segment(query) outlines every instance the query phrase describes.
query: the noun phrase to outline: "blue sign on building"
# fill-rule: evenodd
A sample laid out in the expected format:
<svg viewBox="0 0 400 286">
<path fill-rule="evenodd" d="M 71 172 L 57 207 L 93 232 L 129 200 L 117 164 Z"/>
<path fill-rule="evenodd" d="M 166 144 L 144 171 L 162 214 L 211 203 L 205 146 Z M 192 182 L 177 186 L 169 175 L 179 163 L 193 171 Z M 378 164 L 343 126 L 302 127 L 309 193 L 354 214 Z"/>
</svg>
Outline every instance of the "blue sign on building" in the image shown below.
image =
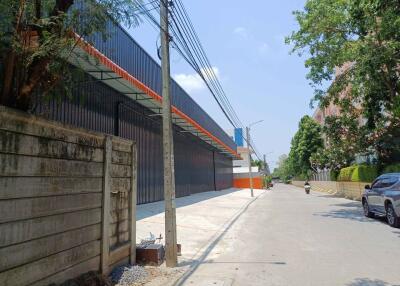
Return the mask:
<svg viewBox="0 0 400 286">
<path fill-rule="evenodd" d="M 234 138 L 235 142 L 238 147 L 243 147 L 243 129 L 241 128 L 235 128 L 234 134 Z"/>
</svg>

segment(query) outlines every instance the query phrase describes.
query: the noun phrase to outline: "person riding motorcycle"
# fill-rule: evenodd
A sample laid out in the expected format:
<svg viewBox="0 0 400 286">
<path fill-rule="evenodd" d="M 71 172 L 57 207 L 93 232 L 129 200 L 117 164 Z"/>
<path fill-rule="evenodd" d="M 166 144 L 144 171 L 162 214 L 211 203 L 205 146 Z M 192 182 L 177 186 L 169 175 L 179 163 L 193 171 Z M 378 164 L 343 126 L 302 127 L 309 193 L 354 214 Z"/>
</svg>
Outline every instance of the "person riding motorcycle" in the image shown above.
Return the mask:
<svg viewBox="0 0 400 286">
<path fill-rule="evenodd" d="M 311 186 L 308 181 L 307 179 L 304 184 L 304 186 L 306 194 L 309 194 L 310 192 Z"/>
</svg>

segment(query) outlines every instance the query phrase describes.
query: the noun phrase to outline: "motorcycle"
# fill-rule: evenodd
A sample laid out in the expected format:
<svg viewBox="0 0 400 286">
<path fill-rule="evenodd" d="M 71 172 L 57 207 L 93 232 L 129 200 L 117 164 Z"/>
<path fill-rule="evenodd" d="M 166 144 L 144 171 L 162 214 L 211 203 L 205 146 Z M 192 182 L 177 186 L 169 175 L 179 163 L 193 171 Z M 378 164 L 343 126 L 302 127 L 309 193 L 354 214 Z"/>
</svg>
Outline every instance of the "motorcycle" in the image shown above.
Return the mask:
<svg viewBox="0 0 400 286">
<path fill-rule="evenodd" d="M 306 194 L 310 194 L 310 193 L 311 186 L 310 185 L 306 185 L 304 186 Z"/>
</svg>

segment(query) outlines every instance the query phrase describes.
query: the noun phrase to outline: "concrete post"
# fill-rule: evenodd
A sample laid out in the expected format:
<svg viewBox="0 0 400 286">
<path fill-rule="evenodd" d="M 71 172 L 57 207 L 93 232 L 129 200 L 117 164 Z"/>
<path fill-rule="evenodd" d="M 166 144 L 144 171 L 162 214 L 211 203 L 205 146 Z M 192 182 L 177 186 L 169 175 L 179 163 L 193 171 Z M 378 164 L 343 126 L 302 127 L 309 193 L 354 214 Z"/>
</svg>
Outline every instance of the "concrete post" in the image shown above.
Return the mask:
<svg viewBox="0 0 400 286">
<path fill-rule="evenodd" d="M 111 175 L 112 153 L 112 139 L 110 136 L 106 136 L 104 142 L 104 152 L 103 183 L 103 189 L 102 212 L 102 225 L 101 248 L 101 271 L 104 275 L 108 275 L 108 271 L 109 249 L 109 240 L 110 214 L 111 192 Z"/>
<path fill-rule="evenodd" d="M 246 134 L 248 150 L 249 169 L 249 177 L 251 193 L 251 197 L 254 197 L 253 184 L 252 170 L 251 161 L 251 153 L 250 136 L 250 128 L 248 127 L 246 127 Z"/>
<path fill-rule="evenodd" d="M 131 149 L 131 178 L 130 203 L 129 213 L 130 221 L 130 264 L 132 265 L 136 264 L 136 216 L 137 194 L 137 150 L 136 145 L 137 144 L 133 143 Z"/>
<path fill-rule="evenodd" d="M 177 264 L 177 244 L 176 221 L 175 189 L 174 166 L 174 156 L 172 121 L 170 91 L 170 73 L 169 50 L 169 42 L 170 40 L 168 22 L 168 0 L 160 0 L 160 12 L 161 34 L 162 69 L 162 102 L 163 124 L 163 149 L 164 171 L 164 188 L 165 210 L 165 227 L 166 267 L 175 267 Z"/>
</svg>

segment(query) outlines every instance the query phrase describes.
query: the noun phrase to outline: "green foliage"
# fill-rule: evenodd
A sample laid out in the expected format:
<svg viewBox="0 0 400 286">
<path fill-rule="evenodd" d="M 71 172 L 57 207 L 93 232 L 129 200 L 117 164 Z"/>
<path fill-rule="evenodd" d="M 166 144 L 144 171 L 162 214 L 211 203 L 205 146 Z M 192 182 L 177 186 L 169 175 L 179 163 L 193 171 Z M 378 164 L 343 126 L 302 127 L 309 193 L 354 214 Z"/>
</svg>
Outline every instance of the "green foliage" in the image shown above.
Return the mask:
<svg viewBox="0 0 400 286">
<path fill-rule="evenodd" d="M 340 181 L 351 181 L 352 175 L 355 168 L 355 166 L 349 166 L 351 167 L 342 168 L 339 173 L 337 180 Z"/>
<path fill-rule="evenodd" d="M 277 166 L 273 171 L 272 177 L 278 177 L 282 179 L 285 177 L 289 176 L 288 159 L 287 155 L 285 153 L 278 158 Z"/>
<path fill-rule="evenodd" d="M 321 136 L 321 127 L 315 120 L 308 116 L 304 116 L 300 121 L 298 130 L 294 136 L 291 143 L 291 147 L 288 159 L 289 168 L 293 176 L 303 178 L 301 179 L 306 179 L 310 176 L 311 164 L 310 160 L 313 154 L 323 147 L 323 140 Z"/>
<path fill-rule="evenodd" d="M 383 173 L 399 173 L 400 171 L 400 164 L 398 163 L 399 164 L 394 164 L 386 166 L 383 171 Z"/>
<path fill-rule="evenodd" d="M 251 164 L 254 168 L 256 165 L 259 169 L 259 170 L 263 169 L 264 162 L 260 160 L 252 160 Z"/>
<path fill-rule="evenodd" d="M 355 154 L 360 152 L 364 154 L 373 152 L 377 154 L 380 166 L 400 160 L 400 141 L 398 136 L 400 128 L 400 74 L 398 70 L 400 59 L 400 2 L 392 0 L 307 0 L 303 11 L 293 12 L 300 26 L 285 41 L 293 46 L 293 51 L 307 56 L 305 64 L 309 71 L 307 76 L 315 90 L 314 99 L 322 109 L 334 104 L 341 112 L 327 123 L 325 133 L 329 149 L 320 151 L 313 161 L 338 169 L 351 163 Z"/>
<path fill-rule="evenodd" d="M 341 169 L 337 179 L 339 181 L 365 182 L 372 182 L 378 175 L 377 167 L 374 165 L 354 165 L 349 167 L 343 168 Z"/>
<path fill-rule="evenodd" d="M 356 182 L 372 182 L 378 175 L 377 167 L 373 165 L 359 165 L 355 167 L 351 177 L 351 181 Z"/>
<path fill-rule="evenodd" d="M 330 180 L 332 181 L 336 181 L 338 180 L 339 172 L 340 171 L 335 170 L 331 170 L 330 173 Z"/>
<path fill-rule="evenodd" d="M 300 121 L 298 130 L 292 140 L 289 156 L 283 155 L 279 158 L 278 166 L 274 171 L 273 176 L 279 177 L 283 180 L 289 180 L 294 177 L 303 180 L 309 179 L 312 173 L 311 159 L 317 151 L 323 147 L 323 140 L 321 136 L 321 128 L 319 124 L 309 116 L 304 116 Z"/>
<path fill-rule="evenodd" d="M 263 187 L 267 187 L 271 182 L 272 184 L 272 176 L 270 175 L 266 175 L 268 176 L 264 176 L 263 181 Z"/>
<path fill-rule="evenodd" d="M 325 148 L 322 148 L 312 155 L 311 161 L 314 165 L 320 168 L 328 168 L 335 171 L 338 171 L 342 168 L 351 165 L 355 159 L 355 155 L 370 155 L 373 151 L 368 145 L 367 141 L 365 140 L 366 132 L 365 128 L 359 126 L 359 121 L 357 117 L 349 114 L 342 114 L 341 116 L 333 115 L 326 118 L 322 129 L 325 136 Z"/>
<path fill-rule="evenodd" d="M 128 0 L 103 0 L 99 1 L 85 0 L 34 0 L 30 1 L 24 0 L 0 0 L 0 7 L 1 14 L 0 21 L 0 103 L 26 110 L 30 109 L 33 95 L 39 95 L 46 98 L 60 90 L 64 90 L 68 84 L 73 85 L 69 59 L 74 52 L 78 42 L 72 35 L 76 33 L 82 38 L 86 39 L 95 33 L 99 33 L 106 37 L 106 26 L 108 21 L 115 21 L 129 26 L 137 23 L 137 10 L 138 1 Z"/>
</svg>

